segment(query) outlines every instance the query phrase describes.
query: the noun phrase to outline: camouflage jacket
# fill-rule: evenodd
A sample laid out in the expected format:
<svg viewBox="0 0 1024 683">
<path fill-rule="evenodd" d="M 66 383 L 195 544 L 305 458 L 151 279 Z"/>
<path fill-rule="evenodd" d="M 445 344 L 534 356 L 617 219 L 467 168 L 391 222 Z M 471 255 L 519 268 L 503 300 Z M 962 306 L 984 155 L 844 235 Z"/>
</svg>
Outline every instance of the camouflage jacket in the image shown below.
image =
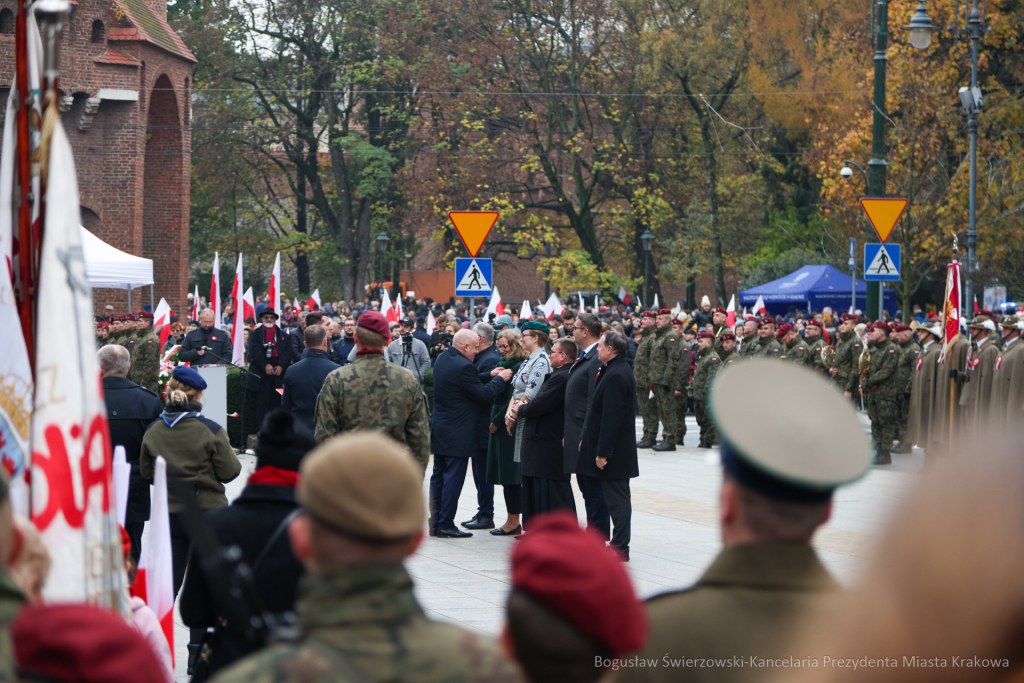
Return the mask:
<svg viewBox="0 0 1024 683">
<path fill-rule="evenodd" d="M 716 351 L 722 364 L 722 368 L 735 363 L 740 362 L 742 358 L 738 351 L 734 348 L 733 350 L 728 352 L 723 349 Z"/>
<path fill-rule="evenodd" d="M 836 364 L 837 373 L 836 377 L 839 387 L 845 391 L 856 392 L 859 374 L 859 362 L 860 356 L 864 349 L 862 344 L 854 331 L 840 334 L 840 339 L 837 345 Z"/>
<path fill-rule="evenodd" d="M 652 385 L 673 386 L 675 382 L 675 376 L 679 359 L 679 338 L 669 324 L 655 332 L 655 340 L 651 350 L 649 370 L 649 380 Z"/>
<path fill-rule="evenodd" d="M 338 434 L 356 430 L 371 430 L 380 431 L 406 445 L 424 470 L 430 455 L 430 431 L 424 396 L 418 380 L 412 372 L 386 360 L 381 354 L 370 353 L 357 356 L 354 362 L 333 371 L 326 378 L 317 399 L 315 436 L 320 443 Z"/>
<path fill-rule="evenodd" d="M 893 400 L 903 395 L 902 387 L 898 372 L 901 350 L 898 346 L 886 339 L 879 342 L 873 342 L 869 343 L 871 358 L 867 373 L 862 379 L 861 383 L 865 394 L 872 397 Z"/>
<path fill-rule="evenodd" d="M 673 387 L 675 391 L 679 391 L 686 395 L 691 379 L 691 375 L 693 356 L 693 351 L 690 345 L 684 340 L 679 341 L 679 358 L 676 369 L 676 379 Z"/>
<path fill-rule="evenodd" d="M 161 350 L 159 339 L 151 327 L 143 331 L 141 335 L 137 337 L 131 356 L 131 366 L 128 376 L 129 380 L 160 395 L 159 376 Z"/>
<path fill-rule="evenodd" d="M 772 336 L 761 338 L 759 337 L 756 349 L 752 354 L 757 357 L 778 358 L 782 357 L 783 348 L 782 344 Z"/>
<path fill-rule="evenodd" d="M 648 386 L 649 387 L 651 383 L 649 375 L 651 350 L 656 338 L 656 326 L 651 326 L 642 330 L 642 338 L 637 348 L 633 366 L 636 385 L 640 387 Z"/>
<path fill-rule="evenodd" d="M 813 360 L 810 355 L 809 349 L 805 341 L 798 335 L 785 346 L 781 354 L 782 358 L 794 364 L 804 366 L 813 366 Z"/>
<path fill-rule="evenodd" d="M 906 342 L 899 345 L 900 351 L 900 357 L 898 365 L 898 376 L 901 389 L 899 390 L 904 394 L 909 394 L 911 390 L 913 375 L 916 370 L 917 360 L 921 352 L 921 348 L 912 338 Z"/>
<path fill-rule="evenodd" d="M 428 619 L 413 595 L 412 581 L 401 563 L 373 563 L 325 569 L 300 580 L 297 614 L 300 636 L 293 642 L 277 643 L 244 659 L 219 673 L 214 682 L 226 683 L 474 683 L 485 680 L 497 683 L 518 683 L 523 679 L 517 667 L 507 659 L 493 639 L 457 626 Z"/>
<path fill-rule="evenodd" d="M 755 330 L 753 336 L 744 338 L 740 347 L 739 354 L 742 358 L 751 358 L 756 357 L 759 346 L 759 339 Z"/>
<path fill-rule="evenodd" d="M 811 360 L 808 366 L 824 374 L 828 375 L 828 370 L 825 366 L 821 356 L 821 351 L 827 346 L 822 335 L 820 334 L 809 342 L 805 341 Z"/>
<path fill-rule="evenodd" d="M 690 386 L 692 395 L 695 400 L 703 400 L 714 377 L 721 365 L 721 360 L 717 352 L 711 347 L 700 350 L 694 375 Z"/>
<path fill-rule="evenodd" d="M 9 574 L 6 568 L 0 568 L 0 683 L 5 683 L 19 680 L 15 674 L 15 660 L 10 630 L 11 624 L 25 600 L 25 596 Z"/>
<path fill-rule="evenodd" d="M 999 349 L 1003 349 L 1005 343 L 998 331 L 990 331 L 988 335 L 990 341 Z M 997 324 L 997 330 L 999 329 Z"/>
</svg>

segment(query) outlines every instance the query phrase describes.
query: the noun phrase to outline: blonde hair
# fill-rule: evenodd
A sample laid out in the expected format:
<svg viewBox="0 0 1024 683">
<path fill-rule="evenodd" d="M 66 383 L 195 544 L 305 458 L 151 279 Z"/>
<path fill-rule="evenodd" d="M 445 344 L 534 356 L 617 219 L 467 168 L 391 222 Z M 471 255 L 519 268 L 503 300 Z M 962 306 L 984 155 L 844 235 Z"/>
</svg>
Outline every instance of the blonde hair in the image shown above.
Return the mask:
<svg viewBox="0 0 1024 683">
<path fill-rule="evenodd" d="M 521 361 L 526 359 L 528 355 L 523 348 L 521 342 L 521 335 L 519 330 L 509 328 L 498 333 L 498 338 L 504 338 L 508 343 L 510 347 L 509 357 L 515 362 Z"/>
<path fill-rule="evenodd" d="M 201 396 L 201 390 L 191 386 L 186 385 L 175 378 L 171 377 L 167 384 L 166 401 L 166 407 L 171 409 L 186 410 L 190 403 L 199 403 Z"/>
</svg>

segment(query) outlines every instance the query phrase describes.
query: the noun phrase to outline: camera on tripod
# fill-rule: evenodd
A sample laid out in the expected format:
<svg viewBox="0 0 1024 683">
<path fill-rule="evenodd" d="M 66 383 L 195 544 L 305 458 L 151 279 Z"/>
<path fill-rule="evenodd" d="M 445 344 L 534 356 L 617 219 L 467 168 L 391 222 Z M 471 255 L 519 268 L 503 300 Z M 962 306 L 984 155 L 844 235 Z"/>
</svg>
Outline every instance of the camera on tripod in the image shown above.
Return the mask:
<svg viewBox="0 0 1024 683">
<path fill-rule="evenodd" d="M 400 334 L 400 339 L 403 349 L 403 353 L 408 354 L 412 354 L 412 346 L 414 337 L 411 332 L 404 332 Z"/>
<path fill-rule="evenodd" d="M 439 335 L 439 343 L 446 349 L 452 347 L 453 338 L 453 334 L 449 332 L 441 332 Z"/>
</svg>

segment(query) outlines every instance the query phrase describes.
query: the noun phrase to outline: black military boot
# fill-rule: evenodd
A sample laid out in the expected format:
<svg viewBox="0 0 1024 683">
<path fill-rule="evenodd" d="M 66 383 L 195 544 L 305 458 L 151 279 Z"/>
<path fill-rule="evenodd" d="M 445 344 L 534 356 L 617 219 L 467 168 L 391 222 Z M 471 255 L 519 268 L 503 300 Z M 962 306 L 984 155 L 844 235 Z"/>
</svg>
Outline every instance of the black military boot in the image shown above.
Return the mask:
<svg viewBox="0 0 1024 683">
<path fill-rule="evenodd" d="M 187 668 L 187 675 L 191 676 L 193 673 L 201 652 L 202 644 L 198 644 L 188 643 L 187 646 L 188 653 Z"/>
<path fill-rule="evenodd" d="M 906 454 L 912 452 L 913 448 L 909 443 L 904 442 L 900 442 L 898 445 L 890 449 L 890 453 Z"/>
<path fill-rule="evenodd" d="M 675 451 L 676 449 L 674 441 L 669 441 L 665 440 L 667 441 L 662 441 L 653 446 L 653 450 L 658 452 L 667 451 Z"/>
<path fill-rule="evenodd" d="M 656 440 L 652 437 L 644 436 L 641 440 L 636 443 L 637 448 L 650 448 L 656 445 Z"/>
<path fill-rule="evenodd" d="M 874 461 L 874 465 L 887 465 L 892 464 L 891 456 L 889 452 L 878 452 Z"/>
</svg>

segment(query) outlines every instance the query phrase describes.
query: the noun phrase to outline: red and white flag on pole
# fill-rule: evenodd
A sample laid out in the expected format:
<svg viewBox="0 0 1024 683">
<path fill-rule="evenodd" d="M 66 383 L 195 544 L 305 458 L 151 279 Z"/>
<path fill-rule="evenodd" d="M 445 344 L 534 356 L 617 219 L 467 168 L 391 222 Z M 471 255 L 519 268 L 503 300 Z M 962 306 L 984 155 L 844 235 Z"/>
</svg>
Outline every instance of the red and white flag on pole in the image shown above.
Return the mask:
<svg viewBox="0 0 1024 683">
<path fill-rule="evenodd" d="M 252 317 L 256 323 L 255 318 L 254 298 L 252 288 L 248 287 L 243 296 L 244 311 L 243 314 L 243 321 Z"/>
<path fill-rule="evenodd" d="M 311 311 L 319 310 L 321 307 L 321 302 L 318 288 L 311 295 L 306 303 L 310 308 Z"/>
<path fill-rule="evenodd" d="M 949 350 L 956 344 L 960 337 L 961 310 L 960 305 L 960 263 L 955 262 L 948 264 L 946 286 L 944 301 L 943 336 L 943 346 L 938 363 L 943 363 Z"/>
<path fill-rule="evenodd" d="M 281 297 L 280 284 L 281 280 L 280 269 L 280 254 L 278 251 L 270 280 L 270 284 L 268 292 L 267 305 L 274 309 L 278 316 L 277 323 L 279 328 L 281 324 L 281 316 L 283 312 L 281 305 Z"/>
<path fill-rule="evenodd" d="M 533 314 L 528 300 L 524 300 L 524 301 L 519 313 L 519 320 L 523 321 L 527 321 L 532 319 Z"/>
<path fill-rule="evenodd" d="M 190 320 L 194 320 L 198 321 L 199 316 L 200 312 L 200 299 L 199 294 L 198 285 L 196 285 L 193 297 L 193 304 L 192 308 L 190 312 Z M 215 323 L 216 326 L 216 320 Z"/>
<path fill-rule="evenodd" d="M 244 363 L 245 348 L 244 343 L 244 302 L 242 298 L 243 292 L 243 257 L 239 253 L 236 267 L 236 271 L 232 295 L 234 302 L 234 314 L 232 332 L 232 363 L 240 365 Z"/>
<path fill-rule="evenodd" d="M 493 287 L 488 307 L 486 313 L 493 313 L 497 316 L 503 315 L 505 312 L 503 304 L 497 287 Z"/>
<path fill-rule="evenodd" d="M 394 303 L 394 308 L 396 315 L 397 320 L 401 320 L 403 318 L 402 303 L 401 294 L 396 299 Z"/>
<path fill-rule="evenodd" d="M 434 316 L 432 311 L 428 311 L 428 314 L 426 320 L 426 332 L 429 336 L 433 333 L 436 328 L 436 320 Z"/>
<path fill-rule="evenodd" d="M 545 303 L 542 308 L 542 309 L 546 317 L 549 321 L 554 314 L 562 314 L 564 310 L 557 296 L 553 292 Z"/>
<path fill-rule="evenodd" d="M 736 325 L 736 316 L 735 295 L 732 296 L 726 310 L 727 319 L 726 324 L 731 329 Z"/>
<path fill-rule="evenodd" d="M 386 319 L 389 323 L 398 320 L 398 316 L 392 305 L 387 289 L 382 289 L 381 306 L 380 312 L 384 315 Z"/>
<path fill-rule="evenodd" d="M 752 311 L 754 315 L 765 315 L 767 312 L 766 307 L 763 300 L 763 296 L 759 295 L 757 300 L 753 307 Z"/>
<path fill-rule="evenodd" d="M 174 600 L 172 553 L 167 486 L 166 460 L 158 455 L 155 462 L 150 516 L 147 533 L 143 538 L 133 593 L 145 600 L 150 609 L 156 614 L 171 652 L 172 668 L 174 660 L 173 614 Z"/>
<path fill-rule="evenodd" d="M 79 192 L 71 146 L 57 117 L 51 140 L 44 234 L 41 250 L 37 302 L 40 311 L 57 311 L 61 314 L 39 316 L 36 353 L 35 404 L 31 432 L 31 516 L 53 560 L 43 592 L 46 602 L 89 602 L 130 618 L 131 613 L 114 500 L 110 438 L 96 353 L 91 289 L 86 278 L 80 238 Z M 48 122 L 56 117 L 55 109 L 44 116 L 44 135 Z"/>
<path fill-rule="evenodd" d="M 165 299 L 161 298 L 154 313 L 153 325 L 154 329 L 161 328 L 159 332 L 160 348 L 162 351 L 171 331 L 170 327 L 171 323 L 170 318 L 173 313 Z"/>
<path fill-rule="evenodd" d="M 213 266 L 213 271 L 211 283 L 211 291 L 207 306 L 213 309 L 215 317 L 215 326 L 219 326 L 222 322 L 222 311 L 219 276 L 219 255 L 216 251 Z"/>
<path fill-rule="evenodd" d="M 620 286 L 618 294 L 618 297 L 623 304 L 627 306 L 631 305 L 631 298 L 624 288 L 625 287 Z"/>
</svg>

